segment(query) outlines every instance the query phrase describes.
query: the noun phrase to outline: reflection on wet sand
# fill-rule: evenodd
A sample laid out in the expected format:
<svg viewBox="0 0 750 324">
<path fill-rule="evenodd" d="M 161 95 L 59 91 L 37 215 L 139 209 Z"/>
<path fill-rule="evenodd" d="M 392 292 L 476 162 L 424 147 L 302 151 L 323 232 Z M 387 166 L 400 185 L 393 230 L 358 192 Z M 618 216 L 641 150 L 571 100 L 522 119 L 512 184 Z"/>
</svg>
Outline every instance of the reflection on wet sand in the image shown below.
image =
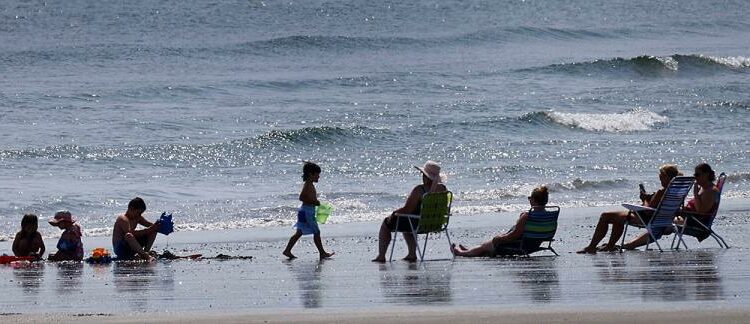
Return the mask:
<svg viewBox="0 0 750 324">
<path fill-rule="evenodd" d="M 114 262 L 112 268 L 113 279 L 117 292 L 122 295 L 122 299 L 127 299 L 130 303 L 132 310 L 145 310 L 149 303 L 150 290 L 154 289 L 154 283 L 156 279 L 155 263 L 131 262 Z"/>
<path fill-rule="evenodd" d="M 302 304 L 304 308 L 317 308 L 322 307 L 322 298 L 325 287 L 321 280 L 321 273 L 323 265 L 326 260 L 318 260 L 320 261 L 308 262 L 286 262 L 290 271 L 293 273 L 299 285 L 300 296 Z"/>
<path fill-rule="evenodd" d="M 25 293 L 38 293 L 40 287 L 42 286 L 45 273 L 45 262 L 21 262 L 16 265 L 13 265 L 13 273 L 17 283 Z"/>
<path fill-rule="evenodd" d="M 556 257 L 544 257 L 534 257 L 526 259 L 514 260 L 519 268 L 512 271 L 515 281 L 519 284 L 521 289 L 529 292 L 529 297 L 532 302 L 537 302 L 548 303 L 561 298 L 561 291 L 557 267 Z"/>
<path fill-rule="evenodd" d="M 387 302 L 402 305 L 431 305 L 445 303 L 450 303 L 452 299 L 451 280 L 451 274 L 453 266 L 453 262 L 440 262 L 434 261 L 420 264 L 414 263 L 409 263 L 408 265 L 395 263 L 391 264 L 380 265 L 380 282 L 382 291 Z"/>
<path fill-rule="evenodd" d="M 61 295 L 70 294 L 81 290 L 82 278 L 84 263 L 80 262 L 71 261 L 69 262 L 58 262 L 55 264 L 57 268 L 57 274 L 56 287 L 57 293 Z"/>
<path fill-rule="evenodd" d="M 701 300 L 720 300 L 725 298 L 721 278 L 717 269 L 717 251 L 683 251 L 678 253 L 643 252 L 615 253 L 602 258 L 598 258 L 594 264 L 597 268 L 599 276 L 605 286 L 616 285 L 618 290 L 623 294 L 638 296 L 645 301 L 678 301 Z"/>
</svg>

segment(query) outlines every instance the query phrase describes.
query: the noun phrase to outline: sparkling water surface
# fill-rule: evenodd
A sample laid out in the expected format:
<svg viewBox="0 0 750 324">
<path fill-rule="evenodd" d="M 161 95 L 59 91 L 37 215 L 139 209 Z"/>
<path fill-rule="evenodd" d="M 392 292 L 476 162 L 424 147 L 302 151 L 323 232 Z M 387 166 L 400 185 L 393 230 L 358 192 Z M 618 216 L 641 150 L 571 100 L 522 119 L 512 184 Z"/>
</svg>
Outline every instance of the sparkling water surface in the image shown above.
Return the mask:
<svg viewBox="0 0 750 324">
<path fill-rule="evenodd" d="M 688 175 L 701 160 L 730 175 L 725 197 L 749 197 L 750 48 L 750 3 L 743 1 L 414 1 L 407 3 L 360 1 L 255 1 L 221 2 L 187 1 L 113 3 L 12 1 L 0 3 L 0 198 L 0 233 L 7 238 L 18 230 L 21 214 L 32 211 L 47 218 L 59 209 L 70 209 L 81 221 L 87 235 L 104 235 L 132 196 L 144 196 L 152 216 L 166 210 L 174 212 L 180 230 L 222 229 L 291 224 L 294 219 L 302 160 L 318 161 L 324 171 L 317 191 L 336 208 L 331 222 L 373 221 L 399 205 L 419 176 L 412 167 L 430 159 L 440 161 L 449 177 L 448 187 L 456 193 L 455 215 L 466 216 L 523 208 L 531 188 L 542 183 L 551 187 L 553 201 L 565 207 L 606 205 L 635 200 L 638 182 L 654 190 L 657 185 L 656 169 L 663 163 L 676 163 Z M 45 224 L 39 228 L 46 237 L 60 234 Z"/>
</svg>

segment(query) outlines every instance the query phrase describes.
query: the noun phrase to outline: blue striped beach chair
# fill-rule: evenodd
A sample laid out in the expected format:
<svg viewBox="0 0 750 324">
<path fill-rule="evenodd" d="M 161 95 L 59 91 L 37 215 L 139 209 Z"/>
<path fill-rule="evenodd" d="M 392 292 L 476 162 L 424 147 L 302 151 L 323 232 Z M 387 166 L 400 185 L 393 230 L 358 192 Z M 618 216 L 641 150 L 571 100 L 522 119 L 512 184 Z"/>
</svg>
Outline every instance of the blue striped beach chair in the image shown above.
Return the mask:
<svg viewBox="0 0 750 324">
<path fill-rule="evenodd" d="M 682 236 L 686 235 L 696 237 L 700 242 L 709 237 L 713 237 L 722 248 L 729 248 L 729 246 L 721 236 L 712 229 L 712 225 L 718 212 L 721 195 L 727 176 L 725 173 L 721 173 L 718 178 L 716 185 L 718 189 L 717 198 L 712 212 L 708 215 L 702 215 L 697 213 L 685 212 L 680 213 L 684 220 L 684 224 L 674 224 L 674 228 L 676 234 L 672 242 L 672 248 L 676 250 L 682 245 L 687 249 L 688 248 Z M 677 246 L 674 245 L 677 238 Z"/>
<path fill-rule="evenodd" d="M 417 251 L 422 262 L 424 261 L 424 257 L 429 236 L 432 233 L 445 233 L 449 246 L 451 245 L 450 236 L 447 229 L 451 215 L 450 211 L 452 203 L 453 194 L 449 191 L 443 192 L 432 192 L 424 194 L 421 202 L 420 215 L 404 214 L 394 214 L 398 217 L 394 229 L 398 229 L 398 224 L 402 218 L 408 220 L 411 230 L 417 244 Z M 394 248 L 398 235 L 398 231 L 394 230 L 394 236 L 392 240 L 390 259 L 392 262 Z M 420 250 L 418 237 L 419 234 L 425 234 L 424 242 Z"/>
<path fill-rule="evenodd" d="M 560 209 L 558 206 L 547 206 L 542 210 L 538 210 L 530 209 L 527 218 L 522 236 L 520 250 L 522 254 L 527 256 L 538 251 L 548 250 L 557 256 L 557 252 L 551 247 L 557 228 Z M 542 246 L 542 243 L 547 243 L 547 246 Z"/>
<path fill-rule="evenodd" d="M 647 250 L 651 242 L 655 242 L 660 251 L 663 251 L 658 241 L 665 230 L 673 228 L 673 220 L 682 206 L 686 197 L 695 181 L 694 177 L 686 176 L 678 176 L 673 179 L 668 186 L 657 208 L 652 208 L 638 205 L 624 204 L 622 206 L 629 210 L 630 214 L 635 216 L 638 222 L 631 222 L 629 216 L 625 222 L 625 228 L 622 236 L 621 251 L 623 246 L 628 227 L 631 226 L 646 229 L 650 237 L 649 241 L 646 247 Z M 648 213 L 652 213 L 651 218 L 648 218 Z M 643 220 L 650 219 L 647 221 Z"/>
</svg>

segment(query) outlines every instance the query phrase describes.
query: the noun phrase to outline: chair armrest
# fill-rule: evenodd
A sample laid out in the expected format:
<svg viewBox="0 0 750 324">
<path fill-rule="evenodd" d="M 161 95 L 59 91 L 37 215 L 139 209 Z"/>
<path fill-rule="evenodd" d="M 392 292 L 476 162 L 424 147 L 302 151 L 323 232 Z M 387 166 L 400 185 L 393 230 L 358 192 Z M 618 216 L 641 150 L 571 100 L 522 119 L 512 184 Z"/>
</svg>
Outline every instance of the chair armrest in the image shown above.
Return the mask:
<svg viewBox="0 0 750 324">
<path fill-rule="evenodd" d="M 395 216 L 404 217 L 406 217 L 412 219 L 420 219 L 421 217 L 420 215 L 408 214 L 406 214 L 394 213 Z"/>
<path fill-rule="evenodd" d="M 640 212 L 643 211 L 656 211 L 656 209 L 649 207 L 637 205 L 627 204 L 622 204 L 622 206 L 630 211 Z"/>
</svg>

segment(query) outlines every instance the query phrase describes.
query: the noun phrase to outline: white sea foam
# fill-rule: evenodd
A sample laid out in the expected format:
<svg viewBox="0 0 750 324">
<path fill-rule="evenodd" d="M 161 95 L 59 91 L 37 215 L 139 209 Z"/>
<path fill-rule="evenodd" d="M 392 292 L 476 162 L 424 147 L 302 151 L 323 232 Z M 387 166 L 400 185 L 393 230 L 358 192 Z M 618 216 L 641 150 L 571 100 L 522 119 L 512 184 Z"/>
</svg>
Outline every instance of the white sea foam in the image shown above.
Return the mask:
<svg viewBox="0 0 750 324">
<path fill-rule="evenodd" d="M 549 111 L 545 113 L 547 117 L 556 123 L 567 126 L 591 131 L 608 132 L 621 132 L 644 131 L 649 130 L 657 125 L 667 123 L 669 118 L 645 109 L 636 109 L 628 112 L 611 114 L 591 113 L 569 113 Z"/>
<path fill-rule="evenodd" d="M 668 69 L 673 71 L 677 71 L 678 69 L 678 61 L 673 58 L 673 57 L 669 56 L 666 56 L 662 57 L 653 57 L 660 62 Z"/>
<path fill-rule="evenodd" d="M 708 56 L 700 56 L 703 57 L 714 62 L 730 67 L 735 68 L 750 68 L 750 58 L 741 56 L 720 57 Z"/>
</svg>

